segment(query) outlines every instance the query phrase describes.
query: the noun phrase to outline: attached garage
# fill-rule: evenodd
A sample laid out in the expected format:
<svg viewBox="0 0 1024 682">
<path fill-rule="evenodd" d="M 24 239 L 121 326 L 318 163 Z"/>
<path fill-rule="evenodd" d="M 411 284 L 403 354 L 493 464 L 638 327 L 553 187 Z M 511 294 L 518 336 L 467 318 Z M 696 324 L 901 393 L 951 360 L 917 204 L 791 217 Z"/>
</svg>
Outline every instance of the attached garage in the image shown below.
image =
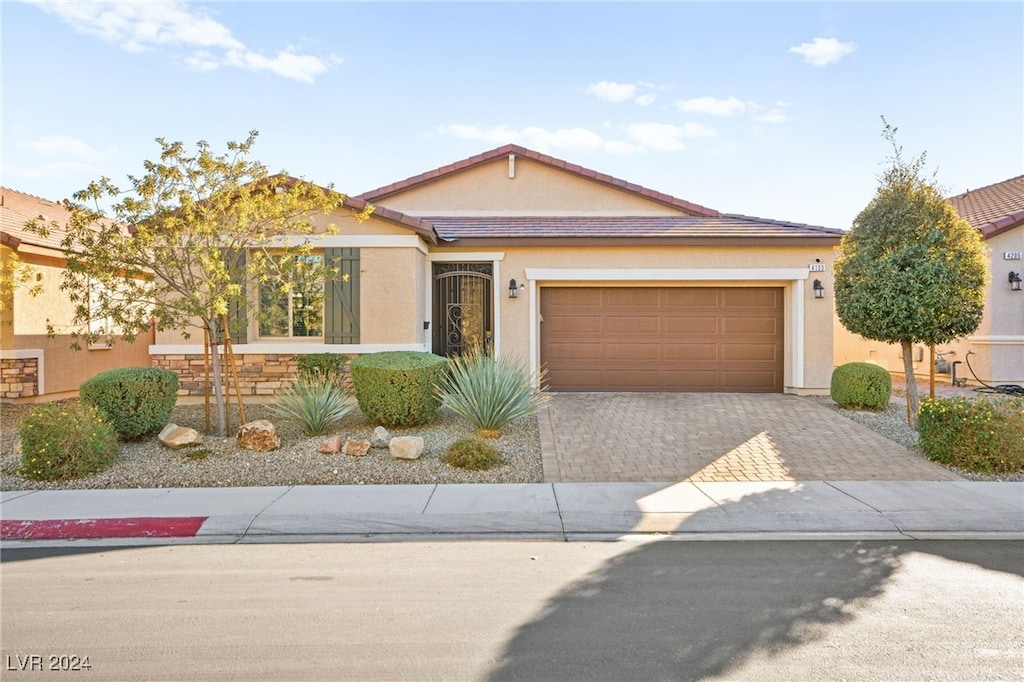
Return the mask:
<svg viewBox="0 0 1024 682">
<path fill-rule="evenodd" d="M 595 286 L 591 287 L 541 287 L 540 292 L 540 313 L 541 361 L 547 370 L 550 389 L 557 391 L 674 391 L 783 392 L 784 375 L 784 291 L 782 287 L 692 287 Z"/>
</svg>

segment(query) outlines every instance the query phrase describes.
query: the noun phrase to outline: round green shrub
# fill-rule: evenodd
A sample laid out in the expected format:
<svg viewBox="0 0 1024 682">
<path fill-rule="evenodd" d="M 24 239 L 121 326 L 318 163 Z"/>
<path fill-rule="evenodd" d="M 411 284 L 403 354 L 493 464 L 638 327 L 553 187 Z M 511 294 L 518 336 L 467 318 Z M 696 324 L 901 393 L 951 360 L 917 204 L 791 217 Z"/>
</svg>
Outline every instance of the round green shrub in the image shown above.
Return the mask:
<svg viewBox="0 0 1024 682">
<path fill-rule="evenodd" d="M 389 351 L 358 356 L 350 364 L 354 390 L 360 409 L 365 416 L 387 427 L 414 426 L 427 423 L 435 419 L 441 401 L 433 387 L 439 382 L 447 364 L 446 358 L 428 353 L 411 351 Z"/>
<path fill-rule="evenodd" d="M 892 391 L 892 381 L 888 371 L 877 365 L 864 362 L 852 362 L 835 368 L 832 374 L 830 392 L 832 400 L 842 407 L 858 409 L 883 410 L 889 405 Z"/>
<path fill-rule="evenodd" d="M 102 471 L 110 466 L 117 456 L 117 438 L 114 427 L 95 406 L 78 403 L 48 403 L 34 409 L 22 419 L 20 425 L 22 473 L 28 478 L 43 481 L 65 480 L 79 478 Z"/>
<path fill-rule="evenodd" d="M 504 464 L 505 460 L 497 450 L 480 437 L 461 439 L 452 444 L 441 459 L 444 463 L 457 468 L 476 471 L 487 470 Z"/>
<path fill-rule="evenodd" d="M 965 471 L 977 473 L 1003 473 L 1024 472 L 1024 400 L 1015 398 L 1003 399 L 970 398 L 965 396 L 947 398 L 926 398 L 922 400 L 918 419 L 919 447 L 927 458 Z"/>
<path fill-rule="evenodd" d="M 179 383 L 178 375 L 173 371 L 151 367 L 125 367 L 102 372 L 80 384 L 79 394 L 82 402 L 96 406 L 113 425 L 118 436 L 126 440 L 137 440 L 158 432 L 168 421 L 176 402 Z"/>
<path fill-rule="evenodd" d="M 333 381 L 340 383 L 343 377 L 344 365 L 348 359 L 347 355 L 332 353 L 316 353 L 295 356 L 299 379 L 312 379 L 317 375 L 321 375 Z"/>
</svg>

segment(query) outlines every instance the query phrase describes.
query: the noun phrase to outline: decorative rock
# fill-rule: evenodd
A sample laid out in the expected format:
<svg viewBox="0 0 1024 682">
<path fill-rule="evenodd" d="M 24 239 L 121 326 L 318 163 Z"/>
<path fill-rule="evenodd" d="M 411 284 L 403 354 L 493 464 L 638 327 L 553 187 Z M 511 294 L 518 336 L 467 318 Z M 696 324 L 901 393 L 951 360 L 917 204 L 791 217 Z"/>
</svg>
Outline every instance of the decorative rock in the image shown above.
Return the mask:
<svg viewBox="0 0 1024 682">
<path fill-rule="evenodd" d="M 397 459 L 412 460 L 419 459 L 422 454 L 424 447 L 424 438 L 415 436 L 399 436 L 391 439 L 389 445 L 390 454 L 392 458 Z"/>
<path fill-rule="evenodd" d="M 371 445 L 375 448 L 388 448 L 391 437 L 390 433 L 382 426 L 377 426 L 374 430 L 371 439 Z"/>
<path fill-rule="evenodd" d="M 342 448 L 342 439 L 340 435 L 335 435 L 324 441 L 318 448 L 318 452 L 325 454 L 336 454 L 340 452 Z"/>
<path fill-rule="evenodd" d="M 275 426 L 268 420 L 256 420 L 242 425 L 236 439 L 239 446 L 245 449 L 257 451 L 268 451 L 280 448 L 280 439 L 276 432 Z"/>
<path fill-rule="evenodd" d="M 161 431 L 158 435 L 158 440 L 166 447 L 173 449 L 195 446 L 202 443 L 202 437 L 197 431 L 191 428 L 179 426 L 173 423 L 168 423 Z"/>
<path fill-rule="evenodd" d="M 357 457 L 363 457 L 369 452 L 371 445 L 371 441 L 366 439 L 356 440 L 358 439 L 346 439 L 341 451 L 344 454 Z"/>
</svg>

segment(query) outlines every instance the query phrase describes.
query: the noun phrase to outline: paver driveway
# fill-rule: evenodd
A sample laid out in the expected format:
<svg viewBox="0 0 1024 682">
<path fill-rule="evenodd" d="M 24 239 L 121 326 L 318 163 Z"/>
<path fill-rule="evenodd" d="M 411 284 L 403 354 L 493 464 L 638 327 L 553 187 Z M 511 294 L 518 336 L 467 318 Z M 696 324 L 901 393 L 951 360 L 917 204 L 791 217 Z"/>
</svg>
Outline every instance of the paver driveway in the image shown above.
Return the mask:
<svg viewBox="0 0 1024 682">
<path fill-rule="evenodd" d="M 959 476 L 825 406 L 818 399 L 776 394 L 684 393 L 556 393 L 538 415 L 545 480 L 550 482 L 673 481 L 959 480 Z"/>
</svg>

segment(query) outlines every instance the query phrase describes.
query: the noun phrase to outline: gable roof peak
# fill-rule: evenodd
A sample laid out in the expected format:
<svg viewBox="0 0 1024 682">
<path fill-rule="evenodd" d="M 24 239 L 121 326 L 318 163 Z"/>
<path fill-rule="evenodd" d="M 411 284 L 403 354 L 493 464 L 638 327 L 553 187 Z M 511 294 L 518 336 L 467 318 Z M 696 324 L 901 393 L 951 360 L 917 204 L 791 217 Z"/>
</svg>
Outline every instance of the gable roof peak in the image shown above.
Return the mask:
<svg viewBox="0 0 1024 682">
<path fill-rule="evenodd" d="M 537 162 L 622 191 L 628 192 L 652 201 L 701 216 L 716 217 L 722 215 L 719 211 L 709 208 L 596 171 L 584 167 L 513 143 L 509 143 L 467 158 L 360 194 L 356 198 L 373 203 L 398 193 L 471 168 L 503 158 L 511 154 Z"/>
</svg>

